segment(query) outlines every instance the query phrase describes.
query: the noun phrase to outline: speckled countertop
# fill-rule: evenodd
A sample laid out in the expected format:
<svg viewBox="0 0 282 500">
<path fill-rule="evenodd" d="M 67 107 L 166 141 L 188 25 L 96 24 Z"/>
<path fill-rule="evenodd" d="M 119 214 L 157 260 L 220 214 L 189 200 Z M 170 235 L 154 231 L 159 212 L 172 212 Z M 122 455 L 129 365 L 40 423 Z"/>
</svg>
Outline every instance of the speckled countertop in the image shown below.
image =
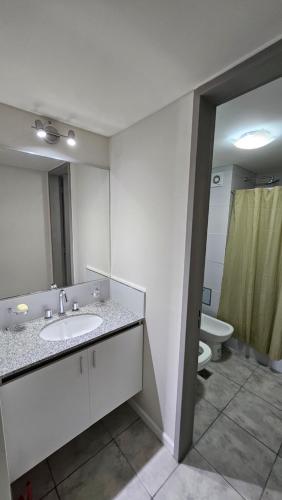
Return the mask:
<svg viewBox="0 0 282 500">
<path fill-rule="evenodd" d="M 62 341 L 47 341 L 42 339 L 39 334 L 42 328 L 48 324 L 59 319 L 58 315 L 54 315 L 52 319 L 46 320 L 43 318 L 38 318 L 25 323 L 26 329 L 20 332 L 15 332 L 8 330 L 0 330 L 0 382 L 7 377 L 26 371 L 26 369 L 39 365 L 49 360 L 53 360 L 65 353 L 70 352 L 80 347 L 82 348 L 110 334 L 118 331 L 136 323 L 144 318 L 126 309 L 118 303 L 109 300 L 102 303 L 97 303 L 84 306 L 77 312 L 67 311 L 66 316 L 89 313 L 98 315 L 103 318 L 103 322 L 98 328 L 91 332 L 75 338 Z"/>
</svg>

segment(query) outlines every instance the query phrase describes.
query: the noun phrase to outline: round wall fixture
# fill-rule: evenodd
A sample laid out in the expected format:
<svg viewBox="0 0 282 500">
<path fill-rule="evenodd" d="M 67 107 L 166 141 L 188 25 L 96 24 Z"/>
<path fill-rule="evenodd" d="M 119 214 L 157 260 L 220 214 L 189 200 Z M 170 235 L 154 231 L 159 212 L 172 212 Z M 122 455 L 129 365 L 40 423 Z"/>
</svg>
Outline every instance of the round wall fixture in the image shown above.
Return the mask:
<svg viewBox="0 0 282 500">
<path fill-rule="evenodd" d="M 46 135 L 45 140 L 48 144 L 56 144 L 58 143 L 60 139 L 60 135 L 55 127 L 51 125 L 46 125 L 45 128 Z"/>
<path fill-rule="evenodd" d="M 215 184 L 219 184 L 221 180 L 221 177 L 218 175 L 214 175 L 213 178 L 213 183 Z"/>
</svg>

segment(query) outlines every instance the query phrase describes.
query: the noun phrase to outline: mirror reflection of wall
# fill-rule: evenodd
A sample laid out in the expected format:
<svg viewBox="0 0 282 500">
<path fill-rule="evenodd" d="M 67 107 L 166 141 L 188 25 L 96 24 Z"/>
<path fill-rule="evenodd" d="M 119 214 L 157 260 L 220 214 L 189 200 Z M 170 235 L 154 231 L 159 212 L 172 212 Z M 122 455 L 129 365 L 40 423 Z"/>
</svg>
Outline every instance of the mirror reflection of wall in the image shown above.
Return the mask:
<svg viewBox="0 0 282 500">
<path fill-rule="evenodd" d="M 0 227 L 1 241 L 0 264 L 0 299 L 47 289 L 54 283 L 59 287 L 66 286 L 93 279 L 97 270 L 105 274 L 110 273 L 109 225 L 109 171 L 89 165 L 71 164 L 58 160 L 7 149 L 0 149 Z"/>
<path fill-rule="evenodd" d="M 109 197 L 109 171 L 91 166 L 87 165 L 71 165 L 71 180 L 72 214 L 73 252 L 73 275 L 75 283 L 86 281 L 90 279 L 95 279 L 95 273 L 109 274 L 110 270 L 110 260 L 109 241 L 110 227 L 109 206 L 110 202 Z"/>
</svg>

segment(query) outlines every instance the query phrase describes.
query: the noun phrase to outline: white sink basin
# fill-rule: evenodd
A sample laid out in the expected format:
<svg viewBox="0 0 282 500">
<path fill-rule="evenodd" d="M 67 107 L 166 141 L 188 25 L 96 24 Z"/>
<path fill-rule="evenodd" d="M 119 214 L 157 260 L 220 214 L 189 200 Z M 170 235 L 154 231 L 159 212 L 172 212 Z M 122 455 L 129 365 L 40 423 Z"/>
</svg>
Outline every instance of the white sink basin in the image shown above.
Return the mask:
<svg viewBox="0 0 282 500">
<path fill-rule="evenodd" d="M 58 320 L 44 327 L 40 332 L 40 337 L 45 340 L 50 341 L 60 341 L 74 338 L 88 333 L 93 331 L 97 328 L 102 324 L 103 320 L 102 318 L 96 315 L 88 314 L 80 314 L 78 315 L 65 317 L 65 318 Z"/>
</svg>

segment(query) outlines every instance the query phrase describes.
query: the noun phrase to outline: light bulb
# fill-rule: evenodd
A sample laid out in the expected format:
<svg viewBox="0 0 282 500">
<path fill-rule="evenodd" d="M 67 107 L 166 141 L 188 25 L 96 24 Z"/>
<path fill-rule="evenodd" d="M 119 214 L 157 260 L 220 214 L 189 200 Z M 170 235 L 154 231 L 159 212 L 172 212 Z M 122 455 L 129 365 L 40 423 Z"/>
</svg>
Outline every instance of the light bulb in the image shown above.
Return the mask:
<svg viewBox="0 0 282 500">
<path fill-rule="evenodd" d="M 76 144 L 76 142 L 74 138 L 67 138 L 67 141 L 68 145 L 73 146 L 77 145 Z"/>
<path fill-rule="evenodd" d="M 45 130 L 43 129 L 39 129 L 38 131 L 37 129 L 37 133 L 36 131 L 38 137 L 41 138 L 46 138 L 47 134 Z"/>
<path fill-rule="evenodd" d="M 35 125 L 36 133 L 38 137 L 43 139 L 46 138 L 47 134 L 44 128 L 42 121 L 40 119 L 36 119 L 35 121 Z"/>
<path fill-rule="evenodd" d="M 70 146 L 74 146 L 76 145 L 75 134 L 73 130 L 69 130 L 67 140 L 68 145 Z"/>
</svg>

